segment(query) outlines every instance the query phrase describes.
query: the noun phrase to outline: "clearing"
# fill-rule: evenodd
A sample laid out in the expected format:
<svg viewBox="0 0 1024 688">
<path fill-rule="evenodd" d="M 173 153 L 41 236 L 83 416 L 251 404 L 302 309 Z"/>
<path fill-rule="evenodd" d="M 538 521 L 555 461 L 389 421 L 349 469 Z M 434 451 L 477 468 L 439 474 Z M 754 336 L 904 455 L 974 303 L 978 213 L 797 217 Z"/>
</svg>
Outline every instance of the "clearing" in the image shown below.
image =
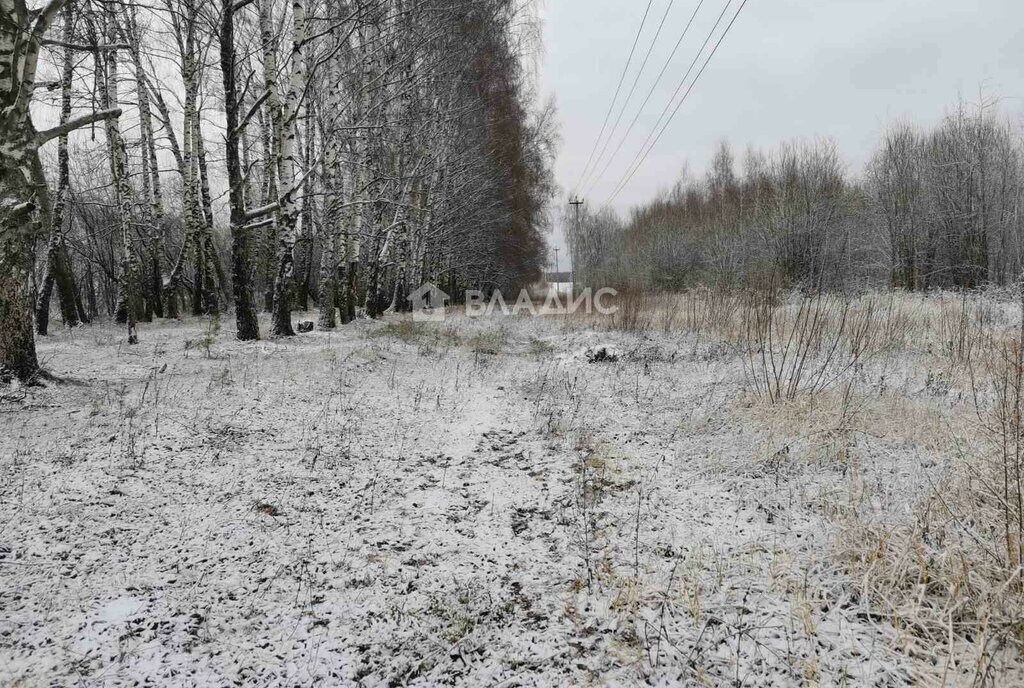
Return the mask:
<svg viewBox="0 0 1024 688">
<path fill-rule="evenodd" d="M 860 594 L 840 553 L 843 509 L 858 500 L 898 514 L 945 468 L 921 446 L 811 440 L 817 431 L 785 427 L 802 409 L 771 410 L 752 396 L 742 352 L 714 338 L 666 331 L 614 332 L 559 318 L 455 317 L 440 325 L 395 318 L 282 340 L 241 343 L 213 320 L 144 325 L 141 344 L 130 348 L 112 325 L 80 328 L 41 340 L 41 357 L 67 383 L 9 393 L 0 404 L 0 681 L 5 685 L 436 685 L 880 685 L 953 683 L 957 675 L 941 650 L 923 651 Z M 858 453 L 858 461 L 834 459 L 842 451 Z M 862 485 L 879 485 L 868 500 Z"/>
</svg>

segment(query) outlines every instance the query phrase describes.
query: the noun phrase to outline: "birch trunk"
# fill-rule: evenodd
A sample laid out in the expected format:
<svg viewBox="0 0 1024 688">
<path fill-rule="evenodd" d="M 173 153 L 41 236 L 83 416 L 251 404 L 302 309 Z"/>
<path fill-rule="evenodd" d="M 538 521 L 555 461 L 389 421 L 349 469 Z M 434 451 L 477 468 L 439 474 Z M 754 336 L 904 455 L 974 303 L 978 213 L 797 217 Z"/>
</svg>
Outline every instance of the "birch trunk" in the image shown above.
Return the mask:
<svg viewBox="0 0 1024 688">
<path fill-rule="evenodd" d="M 338 132 L 329 126 L 322 126 L 325 149 L 323 168 L 324 185 L 326 190 L 325 213 L 321 237 L 321 257 L 318 287 L 319 320 L 318 325 L 321 329 L 333 329 L 338 325 L 336 316 L 338 288 L 337 242 L 343 216 L 342 206 L 344 201 L 344 182 L 341 170 L 341 142 Z M 336 117 L 343 107 L 341 94 L 342 82 L 340 60 L 336 58 L 331 66 L 327 116 Z"/>
<path fill-rule="evenodd" d="M 246 232 L 245 185 L 239 155 L 239 141 L 240 137 L 236 80 L 236 62 L 234 40 L 234 0 L 223 0 L 220 33 L 220 57 L 225 99 L 226 141 L 226 160 L 228 175 L 231 232 L 232 240 L 231 259 L 232 281 L 236 320 L 237 338 L 244 341 L 259 339 L 258 322 L 249 281 L 248 249 Z"/>
<path fill-rule="evenodd" d="M 0 380 L 9 380 L 12 376 L 26 382 L 34 380 L 40 371 L 33 337 L 30 281 L 32 258 L 29 247 L 32 233 L 32 214 L 36 206 L 31 186 L 32 159 L 38 156 L 34 142 L 35 133 L 28 115 L 27 103 L 20 105 L 22 83 L 27 81 L 29 97 L 34 83 L 34 75 L 25 73 L 35 67 L 29 63 L 31 47 L 21 29 L 30 20 L 23 4 L 14 0 L 0 0 L 0 138 Z"/>
<path fill-rule="evenodd" d="M 212 229 L 213 225 L 212 199 L 210 191 L 205 142 L 201 127 L 200 114 L 197 107 L 193 116 L 193 132 L 201 202 L 201 221 L 198 228 L 202 240 L 198 243 L 203 248 L 198 252 L 197 261 L 202 262 L 202 271 L 205 278 L 201 286 L 201 313 L 211 315 L 219 311 L 218 295 L 226 283 L 213 243 Z"/>
<path fill-rule="evenodd" d="M 42 285 L 36 303 L 36 333 L 44 336 L 48 333 L 51 295 L 55 283 L 58 290 L 58 298 L 63 322 L 66 327 L 73 327 L 79 323 L 72 269 L 64 238 L 64 218 L 70 187 L 68 137 L 66 133 L 58 137 L 58 191 L 51 222 L 45 269 Z M 73 36 L 74 14 L 73 4 L 69 1 L 63 10 L 64 18 L 63 37 L 65 44 L 62 57 L 60 124 L 67 124 L 71 114 L 71 84 L 73 77 Z"/>
<path fill-rule="evenodd" d="M 169 110 L 158 88 L 150 88 L 162 117 L 170 144 L 182 178 L 184 235 L 180 250 L 164 284 L 164 304 L 167 317 L 179 318 L 179 307 L 177 289 L 183 273 L 188 256 L 192 254 L 196 271 L 193 287 L 192 310 L 197 316 L 203 312 L 202 296 L 203 258 L 205 251 L 200 233 L 197 162 L 195 152 L 195 113 L 198 94 L 198 66 L 196 60 L 196 30 L 197 10 L 190 2 L 185 8 L 187 13 L 182 22 L 183 40 L 178 41 L 181 60 L 181 74 L 184 88 L 182 140 L 179 146 L 173 132 Z"/>
<path fill-rule="evenodd" d="M 13 377 L 25 382 L 32 382 L 40 372 L 32 329 L 31 291 L 29 277 L 33 266 L 27 239 L 31 222 L 32 203 L 21 200 L 32 196 L 30 189 L 5 179 L 3 193 L 0 197 L 0 380 L 8 380 Z M 12 152 L 9 139 L 4 143 L 5 153 Z M 13 133 L 5 126 L 5 134 Z M 5 165 L 11 156 L 5 155 Z"/>
<path fill-rule="evenodd" d="M 266 116 L 263 120 L 261 130 L 265 166 L 264 171 L 266 190 L 264 204 L 280 202 L 280 189 L 284 183 L 281 178 L 282 110 L 278 77 L 277 41 L 273 21 L 273 0 L 259 0 L 259 16 L 260 38 L 262 50 Z M 265 281 L 264 305 L 267 311 L 274 312 L 274 289 L 277 258 L 277 246 L 281 220 L 279 207 L 274 213 L 270 233 L 266 234 L 261 245 L 261 274 Z"/>
<path fill-rule="evenodd" d="M 44 35 L 62 8 L 65 0 L 52 0 L 37 12 L 30 12 L 21 0 L 0 0 L 0 378 L 15 378 L 27 382 L 34 381 L 42 374 L 36 353 L 32 323 L 32 296 L 30 280 L 33 269 L 30 247 L 39 223 L 32 220 L 36 207 L 48 204 L 45 182 L 40 175 L 42 168 L 38 154 L 38 146 L 64 132 L 115 115 L 107 111 L 66 123 L 56 132 L 36 133 L 30 118 L 30 103 L 35 86 L 40 44 Z"/>
<path fill-rule="evenodd" d="M 120 229 L 122 243 L 121 270 L 118 297 L 117 321 L 127 326 L 128 344 L 136 344 L 138 340 L 136 326 L 140 313 L 139 268 L 134 252 L 133 239 L 133 205 L 132 190 L 129 182 L 128 157 L 118 118 L 106 119 L 106 130 L 111 155 L 115 201 L 119 211 Z M 106 75 L 102 95 L 106 110 L 116 106 L 119 102 L 119 79 L 117 50 L 110 50 L 106 56 Z M 114 18 L 111 13 L 107 18 L 107 37 L 112 45 L 116 41 Z"/>
<path fill-rule="evenodd" d="M 281 184 L 284 188 L 280 203 L 280 224 L 278 230 L 278 244 L 277 267 L 274 286 L 272 321 L 274 334 L 278 336 L 294 336 L 290 315 L 289 288 L 294 272 L 294 250 L 299 207 L 297 201 L 299 190 L 299 156 L 297 130 L 300 102 L 306 86 L 306 68 L 304 54 L 307 26 L 304 0 L 292 0 L 292 35 L 290 80 L 282 117 L 280 155 Z"/>
<path fill-rule="evenodd" d="M 297 243 L 304 247 L 304 255 L 300 263 L 301 279 L 293 280 L 294 290 L 293 308 L 303 311 L 308 309 L 314 245 L 313 200 L 313 192 L 315 188 L 314 145 L 315 128 L 312 124 L 313 120 L 313 107 L 307 107 L 305 134 L 305 166 L 307 171 L 303 178 L 301 207 L 299 215 L 298 236 Z"/>
<path fill-rule="evenodd" d="M 128 26 L 125 32 L 136 80 L 137 103 L 139 115 L 142 173 L 141 177 L 144 200 L 141 207 L 143 225 L 146 229 L 149 240 L 146 248 L 147 268 L 144 272 L 149 278 L 144 290 L 147 304 L 147 313 L 162 318 L 164 314 L 163 301 L 163 211 L 158 163 L 155 144 L 149 92 L 141 55 L 141 38 L 134 5 L 129 8 Z"/>
<path fill-rule="evenodd" d="M 339 219 L 343 188 L 336 145 L 331 141 L 324 159 L 324 183 L 326 191 L 325 216 L 321 228 L 321 251 L 318 281 L 318 302 L 319 314 L 318 325 L 320 329 L 334 329 L 337 325 L 336 311 L 337 307 L 336 299 L 337 289 L 336 277 L 337 273 L 336 253 Z"/>
</svg>

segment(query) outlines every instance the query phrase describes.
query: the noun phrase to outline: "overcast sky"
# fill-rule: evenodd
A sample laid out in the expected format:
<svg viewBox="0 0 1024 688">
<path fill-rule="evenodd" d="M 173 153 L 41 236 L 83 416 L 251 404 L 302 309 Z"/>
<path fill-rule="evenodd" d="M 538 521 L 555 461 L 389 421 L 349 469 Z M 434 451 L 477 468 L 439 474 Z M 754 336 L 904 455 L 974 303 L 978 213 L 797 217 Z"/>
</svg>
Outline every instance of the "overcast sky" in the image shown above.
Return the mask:
<svg viewBox="0 0 1024 688">
<path fill-rule="evenodd" d="M 901 119 L 927 124 L 937 121 L 959 96 L 976 103 L 980 94 L 1003 97 L 1002 109 L 1018 118 L 1024 111 L 1024 3 L 1020 0 L 749 0 L 723 44 L 660 140 L 613 206 L 622 212 L 672 184 L 684 166 L 699 174 L 720 140 L 730 140 L 739 157 L 750 143 L 761 148 L 797 138 L 828 137 L 836 141 L 852 172 L 858 173 L 888 122 Z M 564 196 L 575 186 L 598 135 L 648 0 L 543 0 L 545 48 L 541 80 L 543 96 L 555 95 L 560 115 L 562 144 L 555 171 Z M 603 205 L 662 111 L 724 5 L 726 0 L 705 0 L 696 19 L 624 145 L 598 183 L 585 196 L 591 208 Z M 667 8 L 667 19 L 607 153 L 616 147 L 700 0 L 654 0 L 609 127 L 614 120 Z M 720 31 L 742 0 L 733 0 Z"/>
</svg>

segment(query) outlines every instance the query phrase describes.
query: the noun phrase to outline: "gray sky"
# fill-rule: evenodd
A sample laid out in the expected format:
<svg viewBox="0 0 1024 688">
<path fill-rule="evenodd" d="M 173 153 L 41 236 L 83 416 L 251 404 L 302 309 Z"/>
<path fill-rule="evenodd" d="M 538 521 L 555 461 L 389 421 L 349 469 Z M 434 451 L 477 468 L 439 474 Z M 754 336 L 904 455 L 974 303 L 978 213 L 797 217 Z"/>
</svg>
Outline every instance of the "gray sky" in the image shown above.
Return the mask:
<svg viewBox="0 0 1024 688">
<path fill-rule="evenodd" d="M 980 94 L 1003 97 L 1002 110 L 1018 118 L 1024 111 L 1024 3 L 1019 0 L 750 0 L 728 36 L 661 139 L 613 206 L 622 212 L 674 183 L 686 163 L 692 172 L 700 174 L 719 140 L 728 139 L 739 157 L 748 144 L 766 148 L 789 139 L 820 137 L 834 138 L 853 173 L 858 173 L 887 123 L 900 118 L 925 124 L 936 122 L 960 95 L 975 103 Z M 598 135 L 648 0 L 546 0 L 543 10 L 545 46 L 541 83 L 542 93 L 557 99 L 563 140 L 555 171 L 564 196 L 574 187 Z M 603 205 L 652 128 L 724 5 L 726 0 L 707 0 L 627 140 L 603 177 L 585 196 L 591 209 Z M 615 148 L 700 0 L 674 0 L 661 34 L 607 153 Z M 610 124 L 610 128 L 670 0 L 654 0 Z M 734 0 L 720 31 L 741 0 Z"/>
</svg>

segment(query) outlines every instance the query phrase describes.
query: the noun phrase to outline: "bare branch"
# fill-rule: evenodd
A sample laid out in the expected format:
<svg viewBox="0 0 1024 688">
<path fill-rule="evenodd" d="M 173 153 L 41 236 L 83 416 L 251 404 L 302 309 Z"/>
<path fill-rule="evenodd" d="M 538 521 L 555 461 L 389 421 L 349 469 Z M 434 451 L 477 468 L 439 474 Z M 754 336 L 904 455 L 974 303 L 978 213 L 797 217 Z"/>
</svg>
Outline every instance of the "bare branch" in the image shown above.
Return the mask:
<svg viewBox="0 0 1024 688">
<path fill-rule="evenodd" d="M 245 217 L 246 222 L 250 222 L 275 211 L 279 208 L 279 202 L 275 202 L 246 212 Z"/>
<path fill-rule="evenodd" d="M 253 104 L 249 110 L 241 119 L 234 132 L 236 134 L 240 133 L 246 126 L 251 119 L 258 113 L 259 109 L 268 98 L 270 95 L 270 91 L 265 91 L 263 95 Z"/>
<path fill-rule="evenodd" d="M 126 50 L 131 49 L 130 45 L 126 44 L 92 45 L 71 43 L 54 39 L 44 39 L 41 45 L 52 47 L 60 47 L 76 51 L 91 52 L 97 51 Z"/>
<path fill-rule="evenodd" d="M 36 144 L 40 146 L 53 139 L 71 132 L 79 128 L 114 117 L 119 117 L 122 113 L 121 108 L 113 108 L 92 113 L 72 119 L 58 126 L 37 133 L 36 138 Z"/>
</svg>

